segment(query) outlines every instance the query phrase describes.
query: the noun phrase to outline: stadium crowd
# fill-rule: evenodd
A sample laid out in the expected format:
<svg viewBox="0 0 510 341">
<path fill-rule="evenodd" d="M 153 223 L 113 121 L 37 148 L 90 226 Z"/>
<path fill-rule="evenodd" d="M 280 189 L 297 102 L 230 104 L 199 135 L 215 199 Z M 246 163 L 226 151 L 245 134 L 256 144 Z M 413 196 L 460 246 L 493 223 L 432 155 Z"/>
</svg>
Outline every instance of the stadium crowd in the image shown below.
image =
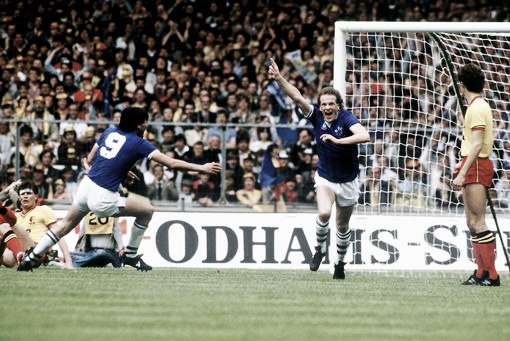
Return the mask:
<svg viewBox="0 0 510 341">
<path fill-rule="evenodd" d="M 119 0 L 103 1 L 35 1 L 21 0 L 0 2 L 0 174 L 2 189 L 15 180 L 16 150 L 20 151 L 20 177 L 32 180 L 39 188 L 39 196 L 49 202 L 70 201 L 82 174 L 82 160 L 105 129 L 119 120 L 120 112 L 129 105 L 145 108 L 149 112 L 151 124 L 146 138 L 169 156 L 195 163 L 223 161 L 226 166 L 224 189 L 225 197 L 221 198 L 221 176 L 197 175 L 174 171 L 152 162 L 142 162 L 133 170 L 142 181 L 127 185 L 129 191 L 160 201 L 177 201 L 210 206 L 220 200 L 252 207 L 257 204 L 279 200 L 289 204 L 315 202 L 313 177 L 318 160 L 314 138 L 295 108 L 289 105 L 268 79 L 264 61 L 271 56 L 281 65 L 282 73 L 314 104 L 317 90 L 332 83 L 334 21 L 340 20 L 463 21 L 502 21 L 510 19 L 508 8 L 493 0 L 467 1 L 420 0 L 356 1 L 330 1 L 326 5 L 318 0 L 277 2 L 260 0 L 218 1 L 186 0 L 164 1 Z M 419 179 L 431 171 L 440 174 L 434 196 L 439 207 L 456 204 L 461 200 L 451 189 L 447 175 L 438 170 L 419 170 L 408 163 L 427 165 L 426 152 L 450 147 L 451 154 L 456 143 L 441 145 L 442 135 L 430 140 L 423 138 L 413 143 L 414 136 L 393 131 L 385 135 L 372 134 L 373 140 L 362 149 L 361 204 L 392 204 L 395 199 L 393 193 L 422 192 L 410 187 L 427 185 Z M 504 200 L 497 201 L 500 206 L 508 206 L 510 198 L 510 141 L 502 135 L 502 166 L 495 185 Z M 352 110 L 369 130 L 376 120 L 370 120 L 370 103 L 355 103 L 357 89 L 352 89 L 346 100 L 347 109 Z M 258 182 L 265 158 L 270 158 L 279 180 L 277 188 Z M 222 160 L 222 125 L 227 123 L 245 124 L 225 128 L 226 160 Z M 508 116 L 501 121 L 508 130 Z M 6 119 L 24 120 L 21 125 Z M 19 143 L 16 147 L 16 129 L 19 133 Z M 296 57 L 303 68 L 295 67 Z M 293 124 L 285 128 L 279 124 Z"/>
</svg>

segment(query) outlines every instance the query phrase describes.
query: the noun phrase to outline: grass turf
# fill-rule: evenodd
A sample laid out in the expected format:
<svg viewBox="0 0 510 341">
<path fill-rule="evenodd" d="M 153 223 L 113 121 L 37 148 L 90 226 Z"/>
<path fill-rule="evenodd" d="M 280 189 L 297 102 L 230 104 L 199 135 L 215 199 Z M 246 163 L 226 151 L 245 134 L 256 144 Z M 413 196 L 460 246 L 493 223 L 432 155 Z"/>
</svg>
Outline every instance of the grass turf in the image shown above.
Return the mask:
<svg viewBox="0 0 510 341">
<path fill-rule="evenodd" d="M 0 340 L 108 340 L 112 341 L 153 340 L 244 340 L 443 340 L 508 340 L 510 336 L 510 279 L 506 272 L 502 279 L 502 286 L 493 288 L 464 286 L 460 285 L 461 280 L 468 277 L 468 273 L 424 273 L 406 272 L 384 273 L 348 272 L 346 281 L 333 281 L 329 272 L 248 270 L 182 269 L 157 269 L 148 273 L 141 273 L 131 269 L 85 269 L 66 271 L 54 268 L 37 269 L 32 273 L 21 273 L 0 267 L 2 288 L 0 296 Z"/>
</svg>

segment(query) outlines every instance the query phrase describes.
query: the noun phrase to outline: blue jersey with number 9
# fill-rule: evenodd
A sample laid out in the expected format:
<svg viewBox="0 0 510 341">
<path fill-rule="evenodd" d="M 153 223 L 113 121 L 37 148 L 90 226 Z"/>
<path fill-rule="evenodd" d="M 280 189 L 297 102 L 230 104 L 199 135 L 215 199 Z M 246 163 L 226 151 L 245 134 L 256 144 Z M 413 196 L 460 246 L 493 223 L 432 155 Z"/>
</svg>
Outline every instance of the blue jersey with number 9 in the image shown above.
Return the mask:
<svg viewBox="0 0 510 341">
<path fill-rule="evenodd" d="M 88 176 L 93 182 L 102 187 L 111 191 L 116 192 L 130 169 L 138 160 L 146 157 L 150 158 L 157 149 L 149 142 L 140 137 L 135 132 L 127 133 L 117 128 L 107 128 L 103 134 L 97 142 L 98 150 L 93 164 L 88 174 Z"/>
</svg>

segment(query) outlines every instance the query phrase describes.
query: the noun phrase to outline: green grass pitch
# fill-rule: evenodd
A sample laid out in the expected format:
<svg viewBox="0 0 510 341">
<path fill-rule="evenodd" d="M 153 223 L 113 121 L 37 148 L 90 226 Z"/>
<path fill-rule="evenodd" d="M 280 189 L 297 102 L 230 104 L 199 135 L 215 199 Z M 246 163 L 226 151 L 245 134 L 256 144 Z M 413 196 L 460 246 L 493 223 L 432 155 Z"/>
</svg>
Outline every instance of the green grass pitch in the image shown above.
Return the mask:
<svg viewBox="0 0 510 341">
<path fill-rule="evenodd" d="M 66 271 L 55 268 L 38 269 L 31 273 L 21 273 L 0 267 L 2 288 L 0 296 L 0 341 L 35 340 L 88 340 L 130 341 L 135 340 L 205 340 L 210 341 L 249 340 L 430 340 L 493 341 L 510 339 L 510 281 L 507 271 L 502 277 L 502 286 L 493 288 L 461 286 L 460 281 L 468 277 L 468 273 L 448 272 L 388 272 L 384 273 L 348 272 L 345 281 L 334 281 L 328 272 L 215 269 L 157 269 L 148 273 L 140 273 L 133 269 L 85 269 Z"/>
</svg>

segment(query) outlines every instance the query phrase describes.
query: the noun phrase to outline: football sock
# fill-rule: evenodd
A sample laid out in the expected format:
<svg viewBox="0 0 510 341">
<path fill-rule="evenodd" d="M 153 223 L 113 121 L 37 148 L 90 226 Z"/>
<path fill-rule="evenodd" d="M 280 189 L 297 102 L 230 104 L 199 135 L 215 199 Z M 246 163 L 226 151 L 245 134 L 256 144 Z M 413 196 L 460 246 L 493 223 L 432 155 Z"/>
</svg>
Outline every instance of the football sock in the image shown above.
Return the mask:
<svg viewBox="0 0 510 341">
<path fill-rule="evenodd" d="M 488 271 L 489 275 L 489 278 L 494 280 L 498 278 L 498 274 L 495 268 L 495 237 L 492 231 L 487 230 L 474 235 L 472 235 L 472 242 L 474 249 L 476 244 L 479 251 L 482 265 L 484 270 Z M 478 277 L 478 270 L 477 275 Z"/>
<path fill-rule="evenodd" d="M 347 250 L 350 244 L 351 234 L 351 230 L 349 229 L 345 232 L 341 232 L 337 230 L 336 234 L 337 256 L 337 262 L 334 263 L 337 264 L 340 262 L 344 262 L 344 259 L 347 252 Z"/>
<path fill-rule="evenodd" d="M 52 231 L 48 230 L 43 237 L 28 256 L 28 258 L 32 264 L 36 264 L 47 251 L 48 250 L 59 241 L 60 238 Z"/>
<path fill-rule="evenodd" d="M 317 245 L 321 247 L 321 253 L 325 254 L 327 251 L 327 241 L 329 230 L 329 220 L 323 223 L 317 215 L 316 220 L 316 235 Z"/>
<path fill-rule="evenodd" d="M 481 278 L 482 278 L 483 274 L 484 266 L 483 259 L 481 253 L 481 248 L 479 242 L 479 238 L 477 233 L 471 232 L 470 235 L 471 235 L 471 239 L 473 250 L 473 252 L 477 266 L 476 277 Z"/>
<path fill-rule="evenodd" d="M 492 231 L 487 230 L 479 233 L 475 233 L 471 234 L 472 245 L 474 250 L 475 256 L 478 251 L 481 264 L 478 264 L 477 277 L 481 277 L 481 273 L 483 273 L 483 270 L 488 271 L 489 275 L 489 278 L 494 280 L 498 278 L 498 274 L 495 268 L 495 237 Z M 482 268 L 479 276 L 480 268 Z"/>
<path fill-rule="evenodd" d="M 13 231 L 8 231 L 4 236 L 4 241 L 6 245 L 6 249 L 7 247 L 13 254 L 18 264 L 23 255 L 24 251 L 16 235 Z"/>
<path fill-rule="evenodd" d="M 475 242 L 472 239 L 472 244 L 473 252 L 475 260 L 477 267 L 476 273 L 476 277 L 481 278 L 482 278 L 484 268 L 483 259 L 481 256 L 481 251 L 480 244 Z"/>
<path fill-rule="evenodd" d="M 125 253 L 126 257 L 135 257 L 137 253 L 140 244 L 147 226 L 144 226 L 140 224 L 135 221 L 131 230 L 131 233 L 129 242 L 126 248 L 126 252 Z"/>
</svg>

